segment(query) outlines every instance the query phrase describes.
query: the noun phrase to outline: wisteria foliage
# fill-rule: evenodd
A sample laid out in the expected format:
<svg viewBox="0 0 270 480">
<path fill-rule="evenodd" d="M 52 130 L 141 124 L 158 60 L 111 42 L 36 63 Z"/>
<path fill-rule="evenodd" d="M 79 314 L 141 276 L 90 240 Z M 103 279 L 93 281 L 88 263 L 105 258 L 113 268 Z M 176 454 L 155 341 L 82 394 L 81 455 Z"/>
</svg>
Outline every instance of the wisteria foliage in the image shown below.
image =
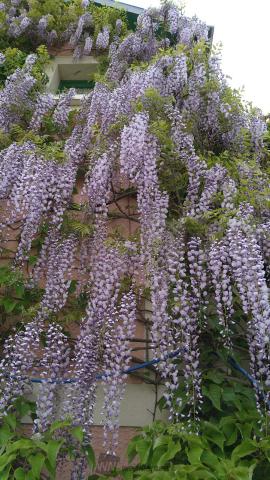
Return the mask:
<svg viewBox="0 0 270 480">
<path fill-rule="evenodd" d="M 35 57 L 28 58 L 25 66 L 10 77 L 0 94 L 0 127 L 7 132 L 22 121 L 22 106 L 30 111 L 28 132 L 39 133 L 45 118 L 51 117 L 62 139 L 63 161 L 59 162 L 33 141 L 14 142 L 0 152 L 0 196 L 5 212 L 1 225 L 3 239 L 13 222 L 21 222 L 21 235 L 15 259 L 16 265 L 25 265 L 42 227 L 46 232 L 37 262 L 31 274 L 30 285 L 44 285 L 44 294 L 35 317 L 24 329 L 7 340 L 1 365 L 2 410 L 26 388 L 34 371 L 50 381 L 71 377 L 76 380 L 67 390 L 64 407 L 56 409 L 57 389 L 54 383 L 44 383 L 39 395 L 37 428 L 42 431 L 59 415 L 69 415 L 90 434 L 96 397 L 97 375 L 103 372 L 105 441 L 109 451 L 115 452 L 121 400 L 124 393 L 125 369 L 129 366 L 132 354 L 130 343 L 135 331 L 139 294 L 145 288 L 152 308 L 150 335 L 153 356 L 161 360 L 156 371 L 166 387 L 165 397 L 171 418 L 188 420 L 188 429 L 199 419 L 202 396 L 202 376 L 200 366 L 200 346 L 202 337 L 208 329 L 208 314 L 214 310 L 218 321 L 219 342 L 230 352 L 234 348 L 237 319 L 234 311 L 240 308 L 250 355 L 251 369 L 257 380 L 270 386 L 269 338 L 270 312 L 268 276 L 270 231 L 264 141 L 265 125 L 259 111 L 246 107 L 229 87 L 220 68 L 219 54 L 209 52 L 208 27 L 196 18 L 186 18 L 172 3 L 166 2 L 161 8 L 148 10 L 138 17 L 137 29 L 121 41 L 115 37 L 109 51 L 109 66 L 104 78 L 83 101 L 71 133 L 67 134 L 73 91 L 64 94 L 58 102 L 42 92 L 33 94 L 34 78 L 30 73 Z M 86 293 L 87 305 L 78 335 L 72 345 L 57 322 L 62 310 L 67 307 L 72 279 L 76 279 L 79 264 L 84 280 L 77 291 Z M 65 221 L 70 214 L 75 188 L 83 179 L 80 216 L 83 209 L 92 232 L 83 241 L 76 232 L 67 232 Z M 125 219 L 138 226 L 137 236 L 113 242 L 108 226 L 111 219 L 111 205 L 116 206 Z M 136 215 L 131 219 L 115 202 L 115 191 L 129 195 L 130 188 L 136 195 Z M 84 29 L 92 20 L 88 12 L 84 12 L 77 25 L 71 27 L 72 43 L 78 46 Z M 97 35 L 96 49 L 108 49 L 110 34 L 108 26 Z M 185 415 L 178 392 L 181 381 L 185 383 Z M 84 51 L 89 54 L 93 46 L 92 38 L 88 35 L 84 40 Z M 47 18 L 39 20 L 40 34 L 46 30 Z M 180 371 L 171 355 L 176 350 L 181 363 Z M 10 35 L 17 35 L 13 20 L 10 24 Z M 45 347 L 40 344 L 41 334 L 46 336 Z M 23 19 L 18 28 L 30 28 Z M 87 10 L 89 2 L 83 1 L 81 6 Z M 122 23 L 118 20 L 117 29 L 120 34 Z M 167 189 L 168 179 L 174 187 Z M 159 36 L 160 28 L 167 34 Z"/>
<path fill-rule="evenodd" d="M 117 15 L 113 15 L 117 18 L 110 21 L 110 25 L 103 24 L 104 18 L 100 13 L 98 7 L 88 0 L 66 2 L 65 0 L 56 0 L 55 5 L 45 4 L 42 9 L 38 8 L 37 2 L 17 2 L 15 3 L 10 0 L 6 0 L 0 3 L 1 22 L 1 28 L 5 30 L 6 37 L 12 43 L 20 42 L 26 39 L 35 45 L 42 43 L 49 47 L 55 47 L 60 44 L 68 43 L 73 50 L 75 61 L 85 55 L 90 55 L 93 46 L 96 50 L 106 50 L 113 40 L 115 36 L 120 37 L 126 29 L 126 18 L 122 11 Z M 107 18 L 110 11 L 111 15 L 114 11 L 112 8 L 107 11 Z M 2 63 L 2 56 L 0 60 Z"/>
</svg>

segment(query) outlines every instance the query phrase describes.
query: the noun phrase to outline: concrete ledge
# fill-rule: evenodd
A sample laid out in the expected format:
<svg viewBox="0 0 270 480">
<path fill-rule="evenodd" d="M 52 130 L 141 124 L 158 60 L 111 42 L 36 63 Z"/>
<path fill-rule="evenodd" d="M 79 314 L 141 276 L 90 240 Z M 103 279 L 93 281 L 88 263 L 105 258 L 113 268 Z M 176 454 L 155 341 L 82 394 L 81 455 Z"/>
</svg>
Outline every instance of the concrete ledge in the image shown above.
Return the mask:
<svg viewBox="0 0 270 480">
<path fill-rule="evenodd" d="M 74 95 L 71 102 L 71 106 L 76 107 L 80 106 L 83 99 L 87 94 L 87 92 L 84 96 L 84 94 L 78 94 Z M 54 94 L 53 96 L 57 101 L 60 97 L 60 94 Z"/>
</svg>

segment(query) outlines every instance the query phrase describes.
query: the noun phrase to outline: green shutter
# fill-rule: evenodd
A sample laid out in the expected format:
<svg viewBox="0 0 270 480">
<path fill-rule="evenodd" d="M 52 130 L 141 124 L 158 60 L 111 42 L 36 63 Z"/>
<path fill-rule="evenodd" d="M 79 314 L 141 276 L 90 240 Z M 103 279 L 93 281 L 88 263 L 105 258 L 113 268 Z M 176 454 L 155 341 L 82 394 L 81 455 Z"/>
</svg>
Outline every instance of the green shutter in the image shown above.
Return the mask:
<svg viewBox="0 0 270 480">
<path fill-rule="evenodd" d="M 75 88 L 77 91 L 77 93 L 85 93 L 85 91 L 93 89 L 95 85 L 95 82 L 90 80 L 91 81 L 83 80 L 61 80 L 58 87 L 58 92 L 62 92 L 63 90 L 68 89 Z"/>
</svg>

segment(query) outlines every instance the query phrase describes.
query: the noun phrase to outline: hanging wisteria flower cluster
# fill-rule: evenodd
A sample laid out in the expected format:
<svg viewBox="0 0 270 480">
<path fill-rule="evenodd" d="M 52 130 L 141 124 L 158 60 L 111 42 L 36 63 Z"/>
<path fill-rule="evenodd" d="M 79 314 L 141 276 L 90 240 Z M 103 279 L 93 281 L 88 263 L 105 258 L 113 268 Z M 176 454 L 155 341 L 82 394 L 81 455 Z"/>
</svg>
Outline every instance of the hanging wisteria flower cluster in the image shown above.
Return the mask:
<svg viewBox="0 0 270 480">
<path fill-rule="evenodd" d="M 232 352 L 239 321 L 235 311 L 241 309 L 241 324 L 249 350 L 251 370 L 258 381 L 270 386 L 270 315 L 269 288 L 270 228 L 264 140 L 265 126 L 261 113 L 242 104 L 237 93 L 231 90 L 220 68 L 219 54 L 210 52 L 208 27 L 196 18 L 187 18 L 169 1 L 159 9 L 149 9 L 139 16 L 136 30 L 120 40 L 123 23 L 118 19 L 113 42 L 109 25 L 104 25 L 97 35 L 95 43 L 87 30 L 94 20 L 88 10 L 89 2 L 82 1 L 83 12 L 77 23 L 69 26 L 69 38 L 75 47 L 82 47 L 85 54 L 90 54 L 94 47 L 102 53 L 109 47 L 109 65 L 102 82 L 97 82 L 92 92 L 84 98 L 80 107 L 71 117 L 73 90 L 67 91 L 56 101 L 50 94 L 32 91 L 36 80 L 31 74 L 35 57 L 28 57 L 25 66 L 8 78 L 0 96 L 0 126 L 8 136 L 16 124 L 24 125 L 28 135 L 23 141 L 12 141 L 0 151 L 0 196 L 4 213 L 1 219 L 1 233 L 4 240 L 15 221 L 20 223 L 20 237 L 14 265 L 24 269 L 33 250 L 37 258 L 28 278 L 28 287 L 42 286 L 44 292 L 34 318 L 6 342 L 1 367 L 1 408 L 5 409 L 30 384 L 29 379 L 35 370 L 45 381 L 39 393 L 36 428 L 42 432 L 57 416 L 71 416 L 75 425 L 82 425 L 87 435 L 91 435 L 98 380 L 102 380 L 105 392 L 104 413 L 105 442 L 109 452 L 115 452 L 118 436 L 120 405 L 124 394 L 125 372 L 132 359 L 131 341 L 134 336 L 139 305 L 147 297 L 152 313 L 149 322 L 149 342 L 154 358 L 159 359 L 157 375 L 166 388 L 164 396 L 172 419 L 187 421 L 189 430 L 199 418 L 202 401 L 201 342 L 209 327 L 209 315 L 216 318 L 216 343 Z M 61 314 L 68 309 L 73 296 L 83 294 L 86 299 L 78 333 L 70 340 L 61 328 Z M 53 382 L 74 378 L 74 383 L 67 386 L 63 406 L 57 405 L 57 388 Z M 114 218 L 127 222 L 129 234 L 112 231 Z M 17 19 L 9 22 L 9 30 L 31 28 Z M 79 478 L 86 465 L 79 458 L 72 477 Z M 40 36 L 44 37 L 50 18 L 39 19 Z M 49 118 L 54 128 L 54 137 L 45 130 Z M 178 390 L 184 382 L 185 398 L 181 398 Z M 29 114 L 22 118 L 22 104 Z M 129 200 L 127 211 L 122 199 Z M 42 244 L 36 252 L 36 239 Z"/>
<path fill-rule="evenodd" d="M 73 48 L 75 60 L 80 58 L 84 55 L 90 55 L 93 46 L 99 50 L 106 50 L 115 37 L 119 38 L 126 29 L 126 17 L 119 9 L 107 8 L 108 25 L 103 16 L 99 14 L 99 8 L 91 0 L 82 0 L 81 2 L 60 0 L 56 0 L 57 8 L 55 8 L 45 5 L 41 12 L 36 10 L 36 5 L 29 2 L 14 2 L 10 0 L 6 0 L 0 3 L 0 12 L 2 12 L 3 22 L 3 27 L 6 27 L 6 35 L 10 42 L 16 42 L 23 38 L 27 38 L 35 44 L 42 43 L 49 47 L 54 47 L 60 44 L 68 43 Z M 110 13 L 113 19 L 108 18 Z M 45 12 L 47 7 L 48 13 Z"/>
</svg>

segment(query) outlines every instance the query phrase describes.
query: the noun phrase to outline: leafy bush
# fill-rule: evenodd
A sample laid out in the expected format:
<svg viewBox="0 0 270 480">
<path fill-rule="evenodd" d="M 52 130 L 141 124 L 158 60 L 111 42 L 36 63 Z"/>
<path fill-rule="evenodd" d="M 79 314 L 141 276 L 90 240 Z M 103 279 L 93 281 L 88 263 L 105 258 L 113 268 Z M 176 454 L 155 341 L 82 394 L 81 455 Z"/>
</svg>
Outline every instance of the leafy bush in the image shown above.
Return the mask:
<svg viewBox="0 0 270 480">
<path fill-rule="evenodd" d="M 259 417 L 255 409 L 249 412 L 237 412 L 232 415 L 225 415 L 218 422 L 208 421 L 203 421 L 200 426 L 200 434 L 188 433 L 185 429 L 183 424 L 168 425 L 158 422 L 149 427 L 144 428 L 142 432 L 131 441 L 128 448 L 128 455 L 129 463 L 137 457 L 137 465 L 107 476 L 97 478 L 114 478 L 119 475 L 124 480 L 205 480 L 242 480 L 267 478 L 270 474 L 270 435 L 261 436 Z"/>
<path fill-rule="evenodd" d="M 25 62 L 26 56 L 27 58 L 27 53 L 17 48 L 9 47 L 3 51 L 5 56 L 5 60 L 0 66 L 0 87 L 3 87 L 8 76 L 13 74 L 17 68 L 22 68 Z M 37 82 L 35 89 L 40 90 L 47 82 L 48 78 L 44 72 L 44 67 L 48 62 L 50 58 L 47 49 L 44 45 L 40 45 L 36 50 L 37 57 L 37 61 L 32 70 L 32 75 L 36 78 Z"/>
<path fill-rule="evenodd" d="M 48 479 L 52 480 L 56 478 L 57 459 L 62 458 L 73 460 L 79 451 L 84 454 L 91 469 L 95 464 L 95 459 L 93 451 L 90 445 L 85 444 L 84 439 L 84 433 L 80 427 L 71 427 L 71 422 L 67 421 L 62 421 L 55 422 L 51 425 L 50 429 L 42 434 L 34 434 L 29 438 L 23 431 L 22 418 L 27 416 L 35 420 L 35 404 L 22 399 L 18 399 L 11 410 L 1 419 L 0 426 L 0 476 L 1 480 L 37 480 Z"/>
</svg>

